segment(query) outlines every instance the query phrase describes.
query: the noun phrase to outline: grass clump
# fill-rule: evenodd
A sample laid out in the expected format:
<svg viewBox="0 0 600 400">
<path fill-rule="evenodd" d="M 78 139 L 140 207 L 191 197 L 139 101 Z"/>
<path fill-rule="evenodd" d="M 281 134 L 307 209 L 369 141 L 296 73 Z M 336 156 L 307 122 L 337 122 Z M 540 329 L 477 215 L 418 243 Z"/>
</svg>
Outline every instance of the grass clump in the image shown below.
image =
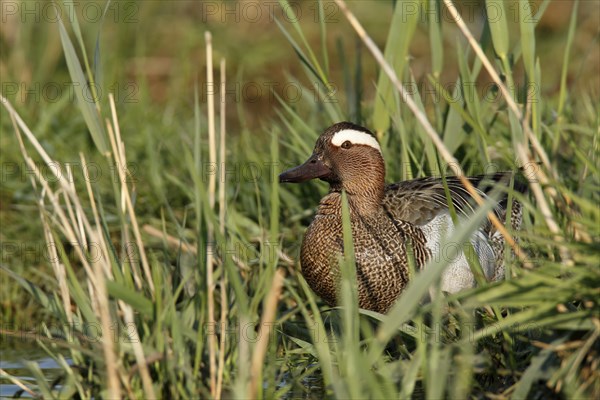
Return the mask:
<svg viewBox="0 0 600 400">
<path fill-rule="evenodd" d="M 505 8 L 499 19 L 483 19 L 483 32 L 475 41 L 469 28 L 454 21 L 453 1 L 411 3 L 419 13 L 407 15 L 406 4 L 384 5 L 392 18 L 380 52 L 359 18 L 342 2 L 315 2 L 316 22 L 309 29 L 285 0 L 276 24 L 297 55 L 300 67 L 287 77 L 310 101 L 292 103 L 275 93 L 278 104 L 262 137 L 244 127 L 245 111 L 236 109 L 242 128 L 235 135 L 226 113 L 231 104 L 220 90 L 201 92 L 202 84 L 186 87 L 187 104 L 156 105 L 149 94 L 151 81 L 141 85 L 142 103 L 138 109 L 97 93 L 87 100 L 77 90 L 72 102 L 60 102 L 45 110 L 12 101 L 3 93 L 3 132 L 14 132 L 12 159 L 28 171 L 26 188 L 11 191 L 16 204 L 36 210 L 46 258 L 38 275 L 18 266 L 19 260 L 2 261 L 2 276 L 18 284 L 3 302 L 3 318 L 18 318 L 16 303 L 31 302 L 41 309 L 31 314 L 41 319 L 34 342 L 56 360 L 63 373 L 53 382 L 47 382 L 36 363 L 27 364 L 38 384 L 31 385 L 2 370 L 2 378 L 23 386 L 23 390 L 46 397 L 115 398 L 301 397 L 371 398 L 560 397 L 598 397 L 599 273 L 597 266 L 600 214 L 598 210 L 598 88 L 571 94 L 567 74 L 573 61 L 567 56 L 574 47 L 579 3 L 572 9 L 557 90 L 549 97 L 542 92 L 549 67 L 540 62 L 537 31 L 549 1 L 534 10 L 527 1 L 518 1 L 518 33 L 507 18 L 512 3 L 489 1 L 484 6 Z M 321 304 L 298 272 L 299 239 L 324 188 L 318 184 L 283 188 L 277 183 L 277 173 L 306 157 L 320 128 L 348 118 L 377 130 L 391 180 L 452 172 L 478 173 L 522 167 L 531 189 L 529 197 L 513 193 L 525 208 L 524 230 L 518 234 L 519 258 L 507 254 L 508 278 L 423 304 L 446 261 L 417 275 L 387 316 L 357 309 L 351 259 L 343 260 L 342 307 L 331 310 Z M 92 57 L 76 17 L 57 26 L 69 78 L 80 90 L 101 82 L 102 48 Z M 332 55 L 327 19 L 332 4 L 358 37 L 356 58 L 348 57 L 347 42 L 339 40 Z M 431 72 L 419 82 L 406 55 L 424 29 L 432 56 Z M 202 81 L 226 83 L 231 74 L 224 63 L 215 63 Z M 458 229 L 456 241 L 465 240 L 488 211 L 483 205 L 471 220 Z M 207 66 L 219 51 L 217 31 L 203 43 Z M 491 83 L 488 93 L 474 90 L 485 72 Z M 430 104 L 424 93 L 409 88 L 428 87 L 437 100 Z M 456 84 L 449 88 L 441 79 L 449 69 Z M 343 77 L 344 90 L 333 90 L 337 75 Z M 91 180 L 94 169 L 112 172 Z M 352 240 L 346 234 L 344 244 L 351 254 Z M 55 132 L 62 141 L 52 142 L 47 132 Z M 16 335 L 15 330 L 3 329 L 4 336 Z"/>
</svg>

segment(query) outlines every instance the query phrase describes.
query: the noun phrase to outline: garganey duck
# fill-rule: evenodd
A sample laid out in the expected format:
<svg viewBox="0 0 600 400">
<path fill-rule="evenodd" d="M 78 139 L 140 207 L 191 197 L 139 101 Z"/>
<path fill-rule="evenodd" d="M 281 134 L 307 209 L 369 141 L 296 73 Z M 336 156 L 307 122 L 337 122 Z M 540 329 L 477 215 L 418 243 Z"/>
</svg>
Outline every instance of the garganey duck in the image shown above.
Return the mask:
<svg viewBox="0 0 600 400">
<path fill-rule="evenodd" d="M 366 128 L 347 122 L 340 122 L 326 129 L 317 140 L 313 153 L 305 163 L 280 174 L 280 182 L 303 182 L 317 177 L 330 185 L 329 193 L 321 200 L 316 216 L 305 233 L 301 249 L 301 267 L 303 275 L 313 290 L 330 305 L 335 305 L 340 274 L 339 257 L 343 252 L 341 197 L 342 188 L 347 192 L 355 256 L 359 307 L 383 313 L 388 311 L 407 284 L 409 263 L 406 244 L 410 240 L 417 268 L 422 268 L 430 257 L 445 255 L 440 248 L 442 241 L 451 236 L 454 226 L 449 210 L 442 178 L 427 177 L 385 185 L 385 167 L 380 146 L 375 136 Z M 504 277 L 503 253 L 504 239 L 487 220 L 470 238 L 487 280 L 498 280 Z M 460 252 L 459 256 L 449 263 L 442 275 L 441 290 L 451 293 L 475 286 L 475 280 L 464 253 Z M 467 216 L 474 208 L 472 198 L 456 177 L 447 177 L 446 181 L 454 207 L 460 216 Z M 498 173 L 468 178 L 483 197 L 498 183 L 508 184 L 511 173 Z M 511 227 L 518 231 L 521 221 L 521 205 L 514 200 L 511 209 Z M 507 199 L 505 198 L 494 207 L 500 221 L 505 221 Z M 514 188 L 524 192 L 525 186 Z"/>
</svg>

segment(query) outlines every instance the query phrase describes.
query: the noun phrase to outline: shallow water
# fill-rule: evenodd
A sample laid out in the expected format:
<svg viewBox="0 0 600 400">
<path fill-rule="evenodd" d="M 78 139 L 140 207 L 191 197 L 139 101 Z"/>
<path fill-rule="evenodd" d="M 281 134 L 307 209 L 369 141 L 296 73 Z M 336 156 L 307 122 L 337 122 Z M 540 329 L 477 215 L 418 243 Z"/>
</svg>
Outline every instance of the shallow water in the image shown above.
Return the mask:
<svg viewBox="0 0 600 400">
<path fill-rule="evenodd" d="M 51 383 L 61 374 L 61 369 L 55 360 L 50 357 L 34 343 L 24 343 L 13 340 L 3 340 L 0 344 L 0 369 L 21 381 L 34 392 L 39 393 L 35 378 L 25 364 L 29 362 L 37 363 L 47 382 Z M 293 384 L 294 379 L 289 374 L 283 374 L 276 385 L 278 390 L 286 386 L 291 386 L 289 391 L 282 398 L 286 400 L 299 399 L 319 399 L 324 397 L 324 391 L 320 374 L 304 377 L 299 383 Z M 0 399 L 17 397 L 24 398 L 33 398 L 27 392 L 22 390 L 19 386 L 14 384 L 7 377 L 0 377 Z M 67 362 L 71 365 L 71 360 L 65 356 Z"/>
<path fill-rule="evenodd" d="M 60 366 L 50 357 L 43 351 L 33 344 L 29 345 L 25 345 L 21 344 L 17 345 L 12 340 L 8 341 L 3 341 L 0 345 L 0 369 L 21 381 L 32 390 L 37 392 L 37 386 L 36 381 L 29 370 L 25 365 L 26 362 L 33 362 L 37 364 L 49 383 L 52 382 L 60 373 Z M 7 377 L 0 377 L 0 398 L 6 398 L 16 396 L 27 398 L 32 398 L 29 394 L 13 383 Z"/>
</svg>

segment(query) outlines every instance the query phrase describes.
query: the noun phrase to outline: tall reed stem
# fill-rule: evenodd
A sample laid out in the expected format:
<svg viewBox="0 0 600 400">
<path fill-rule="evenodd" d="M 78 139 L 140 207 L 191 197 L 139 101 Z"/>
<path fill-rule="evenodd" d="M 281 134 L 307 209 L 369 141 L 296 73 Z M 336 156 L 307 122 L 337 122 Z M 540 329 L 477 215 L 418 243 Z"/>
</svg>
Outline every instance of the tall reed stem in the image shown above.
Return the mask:
<svg viewBox="0 0 600 400">
<path fill-rule="evenodd" d="M 209 336 L 209 353 L 210 387 L 212 396 L 216 397 L 216 347 L 217 347 L 215 326 L 214 279 L 214 227 L 211 216 L 207 216 L 207 248 L 206 261 L 208 308 L 208 322 L 211 332 Z M 207 69 L 206 82 L 209 89 L 207 92 L 208 116 L 209 160 L 211 167 L 215 169 L 209 178 L 208 195 L 210 210 L 214 211 L 215 202 L 217 163 L 215 128 L 214 82 L 213 71 L 212 46 L 212 39 L 211 32 L 205 32 L 206 50 L 206 59 Z"/>
</svg>

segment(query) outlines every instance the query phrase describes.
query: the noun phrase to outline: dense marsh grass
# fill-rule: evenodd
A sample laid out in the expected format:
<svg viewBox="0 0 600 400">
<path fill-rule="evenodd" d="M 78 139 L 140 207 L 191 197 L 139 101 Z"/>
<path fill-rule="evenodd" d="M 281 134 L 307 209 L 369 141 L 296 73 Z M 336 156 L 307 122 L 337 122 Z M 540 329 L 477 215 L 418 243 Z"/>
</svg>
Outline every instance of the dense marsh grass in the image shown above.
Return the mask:
<svg viewBox="0 0 600 400">
<path fill-rule="evenodd" d="M 499 10 L 498 18 L 484 19 L 479 39 L 468 41 L 469 29 L 434 16 L 452 15 L 452 1 L 399 2 L 384 7 L 391 14 L 388 37 L 382 41 L 382 58 L 372 44 L 369 29 L 361 33 L 362 14 L 345 32 L 356 29 L 361 43 L 350 54 L 343 43 L 331 47 L 327 22 L 330 5 L 336 5 L 340 22 L 353 18 L 341 2 L 314 2 L 316 41 L 310 41 L 295 8 L 283 0 L 277 24 L 301 66 L 286 78 L 312 100 L 293 104 L 281 98 L 261 131 L 244 128 L 245 113 L 239 103 L 229 104 L 221 91 L 202 91 L 205 84 L 231 78 L 232 62 L 220 63 L 217 32 L 206 36 L 206 64 L 210 66 L 191 88 L 180 82 L 171 95 L 194 99 L 185 105 L 173 99 L 161 113 L 146 92 L 134 115 L 126 103 L 91 92 L 92 102 L 78 90 L 73 102 L 62 101 L 42 109 L 7 100 L 3 92 L 2 133 L 13 137 L 9 161 L 17 160 L 27 173 L 27 190 L 12 193 L 13 213 L 34 210 L 40 222 L 32 225 L 45 244 L 41 271 L 19 268 L 19 260 L 3 260 L 1 278 L 12 285 L 2 302 L 2 337 L 23 336 L 9 327 L 32 316 L 39 319 L 32 342 L 46 350 L 64 369 L 61 378 L 49 383 L 35 364 L 28 364 L 37 385 L 32 385 L 3 370 L 0 376 L 42 397 L 118 398 L 301 397 L 370 398 L 592 398 L 600 396 L 598 299 L 600 283 L 598 256 L 600 231 L 598 151 L 600 93 L 596 86 L 573 93 L 566 77 L 571 69 L 579 2 L 572 7 L 562 58 L 552 67 L 540 64 L 536 26 L 551 2 L 543 0 L 534 10 L 527 0 L 509 3 L 489 0 L 484 5 Z M 524 230 L 507 234 L 519 237 L 519 258 L 506 253 L 507 279 L 424 303 L 451 254 L 434 260 L 425 271 L 416 275 L 388 316 L 357 309 L 351 237 L 346 231 L 340 308 L 329 309 L 311 292 L 298 270 L 300 238 L 325 187 L 317 182 L 291 187 L 278 185 L 277 173 L 307 157 L 321 128 L 347 118 L 375 129 L 382 144 L 389 180 L 461 172 L 476 173 L 522 168 L 531 188 L 527 196 L 511 192 L 525 207 Z M 102 66 L 114 70 L 109 49 L 95 48 L 76 18 L 64 19 L 56 26 L 70 80 L 79 89 L 102 84 Z M 426 30 L 433 61 L 425 81 L 438 100 L 429 105 L 421 91 L 412 91 L 410 108 L 401 90 L 419 85 L 408 56 L 419 27 Z M 458 230 L 452 248 L 464 242 L 490 209 L 487 203 Z M 560 67 L 553 95 L 544 96 L 545 76 Z M 241 128 L 233 133 L 224 113 L 235 106 Z M 335 64 L 344 78 L 343 90 L 331 91 Z M 475 83 L 484 75 L 491 77 L 491 92 L 477 92 Z M 440 79 L 446 68 L 456 72 L 456 85 L 449 88 Z M 38 309 L 23 316 L 20 308 L 31 301 Z M 506 18 L 515 3 L 519 11 L 516 23 Z M 364 77 L 366 65 L 376 66 L 377 77 Z M 365 97 L 364 81 L 374 84 L 373 97 Z M 411 13 L 404 5 L 428 8 L 428 13 Z M 94 170 L 112 172 L 92 179 Z M 48 140 L 49 132 L 65 142 Z M 149 81 L 140 90 L 150 91 Z"/>
</svg>

